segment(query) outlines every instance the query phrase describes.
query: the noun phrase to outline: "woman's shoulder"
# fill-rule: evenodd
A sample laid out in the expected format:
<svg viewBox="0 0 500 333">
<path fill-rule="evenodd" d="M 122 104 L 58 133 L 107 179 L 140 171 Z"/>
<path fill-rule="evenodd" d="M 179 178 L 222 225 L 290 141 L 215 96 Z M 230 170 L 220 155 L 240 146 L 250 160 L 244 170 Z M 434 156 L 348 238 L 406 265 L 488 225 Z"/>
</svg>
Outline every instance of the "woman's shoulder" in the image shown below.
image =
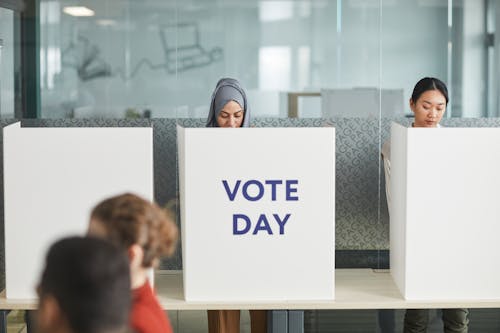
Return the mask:
<svg viewBox="0 0 500 333">
<path fill-rule="evenodd" d="M 389 159 L 390 161 L 390 140 L 387 140 L 383 143 L 381 153 L 384 159 Z"/>
<path fill-rule="evenodd" d="M 131 313 L 131 327 L 137 332 L 143 333 L 164 332 L 172 332 L 172 328 L 169 320 L 165 312 L 161 308 L 159 304 L 153 296 L 141 302 L 134 302 Z"/>
</svg>

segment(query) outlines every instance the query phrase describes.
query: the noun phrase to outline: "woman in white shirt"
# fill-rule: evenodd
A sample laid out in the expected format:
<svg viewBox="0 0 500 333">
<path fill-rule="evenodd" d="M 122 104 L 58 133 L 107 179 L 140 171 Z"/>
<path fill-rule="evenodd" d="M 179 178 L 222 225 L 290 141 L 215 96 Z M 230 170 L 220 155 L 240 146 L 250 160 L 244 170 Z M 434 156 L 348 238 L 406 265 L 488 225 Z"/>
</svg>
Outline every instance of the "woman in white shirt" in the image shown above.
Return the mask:
<svg viewBox="0 0 500 333">
<path fill-rule="evenodd" d="M 436 78 L 426 77 L 417 82 L 414 88 L 409 104 L 415 118 L 412 127 L 420 127 L 437 128 L 445 112 L 449 100 L 447 87 L 442 81 Z M 442 316 L 445 333 L 468 333 L 468 309 L 442 309 Z M 404 323 L 404 333 L 426 333 L 429 319 L 429 309 L 408 309 L 405 314 Z M 386 187 L 387 201 L 390 213 L 391 196 L 390 191 L 390 142 L 385 142 L 382 149 L 382 155 L 384 162 L 384 168 L 386 180 Z"/>
</svg>

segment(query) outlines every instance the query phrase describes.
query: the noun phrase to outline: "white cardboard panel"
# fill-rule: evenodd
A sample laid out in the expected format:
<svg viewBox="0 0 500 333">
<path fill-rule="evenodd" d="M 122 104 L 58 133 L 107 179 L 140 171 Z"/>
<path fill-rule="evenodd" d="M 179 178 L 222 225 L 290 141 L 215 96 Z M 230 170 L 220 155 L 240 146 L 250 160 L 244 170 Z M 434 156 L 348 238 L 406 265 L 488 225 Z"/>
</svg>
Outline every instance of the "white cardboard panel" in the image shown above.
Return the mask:
<svg viewBox="0 0 500 333">
<path fill-rule="evenodd" d="M 21 128 L 19 122 L 4 128 L 4 166 L 6 273 L 6 294 L 8 298 L 24 299 L 35 298 L 35 284 L 38 282 L 47 248 L 57 239 L 64 236 L 78 234 L 82 235 L 86 232 L 91 208 L 104 198 L 126 192 L 131 192 L 152 200 L 153 196 L 153 169 L 152 128 Z"/>
<path fill-rule="evenodd" d="M 187 301 L 256 301 L 279 300 L 325 300 L 334 298 L 334 260 L 335 238 L 334 208 L 335 170 L 335 132 L 333 128 L 250 128 L 230 129 L 208 128 L 178 128 L 179 159 L 183 246 L 184 290 Z M 264 195 L 260 200 L 252 201 L 246 200 L 241 194 L 247 180 L 255 180 L 263 183 L 267 180 L 298 180 L 297 189 L 290 197 L 298 196 L 298 201 L 286 200 L 284 185 L 277 185 L 274 199 L 269 185 L 264 185 Z M 248 234 L 233 235 L 233 214 L 244 214 L 250 218 L 252 229 Z M 272 235 L 263 229 L 252 235 L 261 213 L 265 215 L 272 230 Z M 227 180 L 231 192 L 237 181 L 241 179 L 240 188 L 233 202 L 229 198 L 223 185 L 222 180 Z M 283 220 L 287 214 L 291 214 L 281 235 L 273 213 Z M 245 186 L 250 196 L 257 196 L 258 186 L 254 184 Z"/>
<path fill-rule="evenodd" d="M 405 240 L 404 259 L 406 270 L 402 273 L 405 277 L 405 287 L 402 291 L 406 299 L 414 300 L 457 299 L 500 299 L 500 243 L 497 238 L 500 233 L 500 207 L 498 199 L 500 195 L 500 128 L 443 128 L 437 129 L 407 128 L 407 148 L 397 147 L 406 143 L 392 141 L 400 155 L 393 162 L 406 159 L 406 215 L 404 220 L 391 222 L 391 227 L 395 223 L 402 223 L 406 229 Z M 392 164 L 394 169 L 405 166 L 401 164 Z M 393 197 L 405 194 L 400 192 L 394 193 Z M 396 186 L 395 189 L 403 190 L 403 186 Z"/>
<path fill-rule="evenodd" d="M 405 291 L 405 273 L 406 233 L 404 220 L 406 220 L 406 180 L 407 174 L 406 161 L 407 129 L 403 126 L 392 122 L 391 129 L 391 155 L 390 164 L 391 162 L 390 186 L 391 200 L 389 209 L 390 213 L 390 265 L 392 275 L 396 284 L 401 291 Z"/>
</svg>

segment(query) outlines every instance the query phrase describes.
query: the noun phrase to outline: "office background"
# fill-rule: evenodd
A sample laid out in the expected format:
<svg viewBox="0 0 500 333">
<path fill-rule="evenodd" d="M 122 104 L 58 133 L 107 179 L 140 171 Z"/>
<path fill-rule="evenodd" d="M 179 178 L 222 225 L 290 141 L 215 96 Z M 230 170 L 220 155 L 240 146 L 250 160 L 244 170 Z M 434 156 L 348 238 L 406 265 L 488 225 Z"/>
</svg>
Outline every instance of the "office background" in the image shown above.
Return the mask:
<svg viewBox="0 0 500 333">
<path fill-rule="evenodd" d="M 262 0 L 78 0 L 0 0 L 0 114 L 2 126 L 16 119 L 31 119 L 23 123 L 27 126 L 145 126 L 153 124 L 155 131 L 155 198 L 163 206 L 177 198 L 175 123 L 203 127 L 213 87 L 221 76 L 237 77 L 247 89 L 255 126 L 337 126 L 337 176 L 336 229 L 337 267 L 361 267 L 388 268 L 388 219 L 380 154 L 381 144 L 387 139 L 390 120 L 409 122 L 408 100 L 415 82 L 423 76 L 436 76 L 448 84 L 451 99 L 444 124 L 450 126 L 498 126 L 500 109 L 499 89 L 500 53 L 497 35 L 500 11 L 498 0 L 287 0 L 280 1 Z M 181 269 L 180 251 L 174 258 L 162 261 L 162 269 Z M 314 320 L 329 321 L 318 312 Z"/>
</svg>

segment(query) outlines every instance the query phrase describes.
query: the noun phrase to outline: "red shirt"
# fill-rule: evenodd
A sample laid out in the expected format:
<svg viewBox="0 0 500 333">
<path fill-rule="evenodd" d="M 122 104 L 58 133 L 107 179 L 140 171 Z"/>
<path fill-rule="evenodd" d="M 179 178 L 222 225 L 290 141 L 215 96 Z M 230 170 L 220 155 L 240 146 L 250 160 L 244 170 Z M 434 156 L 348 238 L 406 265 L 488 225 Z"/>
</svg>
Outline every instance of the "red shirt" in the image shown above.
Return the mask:
<svg viewBox="0 0 500 333">
<path fill-rule="evenodd" d="M 142 286 L 132 290 L 132 296 L 131 327 L 138 333 L 174 333 L 167 315 L 161 307 L 148 281 Z"/>
</svg>

